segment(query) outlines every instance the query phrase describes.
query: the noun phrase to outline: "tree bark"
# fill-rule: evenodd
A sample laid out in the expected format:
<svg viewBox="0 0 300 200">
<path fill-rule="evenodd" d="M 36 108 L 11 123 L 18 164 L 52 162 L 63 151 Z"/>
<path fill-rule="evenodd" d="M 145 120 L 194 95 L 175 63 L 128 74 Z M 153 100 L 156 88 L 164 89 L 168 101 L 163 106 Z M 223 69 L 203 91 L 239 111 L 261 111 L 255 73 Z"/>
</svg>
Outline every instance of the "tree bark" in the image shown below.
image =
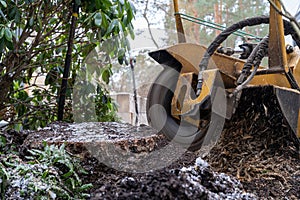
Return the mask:
<svg viewBox="0 0 300 200">
<path fill-rule="evenodd" d="M 216 3 L 214 6 L 214 13 L 215 23 L 220 24 L 222 24 L 222 1 L 219 2 L 221 3 Z M 221 32 L 220 30 L 215 30 L 216 36 L 218 36 Z"/>
<path fill-rule="evenodd" d="M 66 95 L 66 93 L 68 85 L 68 81 L 70 70 L 70 69 L 72 62 L 72 54 L 75 32 L 76 28 L 76 24 L 78 16 L 79 10 L 79 5 L 77 5 L 76 0 L 73 0 L 73 5 L 72 16 L 69 34 L 67 54 L 66 55 L 64 68 L 63 77 L 62 81 L 61 86 L 59 97 L 58 108 L 58 121 L 59 121 L 63 120 L 64 110 Z"/>
</svg>

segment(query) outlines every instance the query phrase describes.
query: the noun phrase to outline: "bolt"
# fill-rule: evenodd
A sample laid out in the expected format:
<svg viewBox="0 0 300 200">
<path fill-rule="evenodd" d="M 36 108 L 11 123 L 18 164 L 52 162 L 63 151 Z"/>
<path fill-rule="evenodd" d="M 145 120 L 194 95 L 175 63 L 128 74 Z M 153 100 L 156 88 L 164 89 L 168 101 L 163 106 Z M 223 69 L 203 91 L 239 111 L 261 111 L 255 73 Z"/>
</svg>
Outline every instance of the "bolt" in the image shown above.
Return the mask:
<svg viewBox="0 0 300 200">
<path fill-rule="evenodd" d="M 294 47 L 291 45 L 287 45 L 286 48 L 286 53 L 289 54 L 293 52 L 294 51 Z"/>
</svg>

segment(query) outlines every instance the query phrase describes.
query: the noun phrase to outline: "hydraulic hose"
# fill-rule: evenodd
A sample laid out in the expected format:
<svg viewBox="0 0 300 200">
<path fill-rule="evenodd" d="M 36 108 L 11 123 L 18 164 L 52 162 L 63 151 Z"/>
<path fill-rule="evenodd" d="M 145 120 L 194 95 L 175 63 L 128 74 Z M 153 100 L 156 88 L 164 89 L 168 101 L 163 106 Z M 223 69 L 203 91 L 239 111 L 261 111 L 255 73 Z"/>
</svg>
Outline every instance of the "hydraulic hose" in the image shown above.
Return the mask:
<svg viewBox="0 0 300 200">
<path fill-rule="evenodd" d="M 268 51 L 269 36 L 265 36 L 262 41 L 256 46 L 251 54 L 247 60 L 247 61 L 244 66 L 244 68 L 247 67 L 247 70 L 252 68 L 253 65 L 254 67 L 254 68 L 251 74 L 248 78 L 247 77 L 240 76 L 239 79 L 241 79 L 247 78 L 245 81 L 243 80 L 238 80 L 238 82 L 240 81 L 240 83 L 238 87 L 236 88 L 235 92 L 237 92 L 239 91 L 252 80 L 255 75 L 258 68 L 261 63 L 262 59 L 267 55 Z M 248 71 L 244 71 L 244 73 L 248 73 Z M 243 75 L 243 71 L 242 74 L 240 75 Z M 249 74 L 244 74 L 247 75 Z"/>
<path fill-rule="evenodd" d="M 210 58 L 217 49 L 221 44 L 223 42 L 234 32 L 247 26 L 255 26 L 263 24 L 269 24 L 269 17 L 267 16 L 262 16 L 258 17 L 248 18 L 232 25 L 220 33 L 209 46 L 201 61 L 199 65 L 200 70 L 198 76 L 197 92 L 197 96 L 199 96 L 201 92 L 203 83 L 203 74 L 202 76 L 203 71 L 207 69 Z M 300 39 L 297 33 L 295 32 L 293 27 L 289 21 L 284 20 L 284 27 L 285 35 L 291 35 L 294 40 L 299 47 L 300 47 Z"/>
</svg>

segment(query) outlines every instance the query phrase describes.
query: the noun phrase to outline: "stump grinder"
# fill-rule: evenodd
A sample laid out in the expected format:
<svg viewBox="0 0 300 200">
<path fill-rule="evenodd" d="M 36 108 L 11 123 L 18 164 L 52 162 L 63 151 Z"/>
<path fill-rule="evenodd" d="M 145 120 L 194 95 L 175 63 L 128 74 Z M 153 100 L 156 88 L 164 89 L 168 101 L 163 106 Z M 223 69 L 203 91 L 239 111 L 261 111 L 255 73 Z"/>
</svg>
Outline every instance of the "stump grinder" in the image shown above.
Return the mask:
<svg viewBox="0 0 300 200">
<path fill-rule="evenodd" d="M 222 131 L 224 121 L 229 120 L 236 109 L 241 95 L 245 89 L 271 87 L 272 91 L 284 117 L 293 131 L 296 137 L 300 137 L 300 113 L 299 104 L 300 90 L 299 86 L 300 80 L 300 34 L 299 25 L 294 18 L 286 14 L 285 9 L 280 0 L 269 0 L 270 6 L 269 16 L 254 17 L 245 19 L 226 28 L 216 37 L 208 47 L 186 42 L 182 21 L 182 16 L 178 8 L 178 0 L 174 0 L 175 16 L 179 44 L 152 52 L 149 55 L 164 68 L 151 87 L 148 95 L 147 106 L 147 116 L 150 125 L 160 131 L 169 139 L 183 145 L 192 150 L 200 149 L 206 139 L 211 137 L 213 142 L 218 137 L 217 133 Z M 235 49 L 221 47 L 222 43 L 232 34 L 248 26 L 257 26 L 262 24 L 269 24 L 269 34 L 263 38 L 259 38 L 257 43 L 245 43 L 241 46 L 240 57 L 233 56 Z M 290 35 L 296 45 L 285 44 L 285 35 Z M 268 58 L 268 67 L 261 66 L 261 62 L 264 57 Z"/>
</svg>

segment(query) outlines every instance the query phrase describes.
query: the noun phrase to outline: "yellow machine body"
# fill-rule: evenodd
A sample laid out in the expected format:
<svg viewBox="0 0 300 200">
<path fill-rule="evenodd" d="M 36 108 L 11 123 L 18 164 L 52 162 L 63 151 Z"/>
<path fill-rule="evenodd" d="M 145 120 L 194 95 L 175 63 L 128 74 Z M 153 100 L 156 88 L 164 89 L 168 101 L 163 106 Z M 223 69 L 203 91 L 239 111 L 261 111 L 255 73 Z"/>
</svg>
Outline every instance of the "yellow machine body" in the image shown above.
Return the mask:
<svg viewBox="0 0 300 200">
<path fill-rule="evenodd" d="M 180 69 L 176 86 L 174 90 L 174 95 L 171 102 L 171 113 L 172 117 L 179 120 L 183 120 L 193 125 L 199 126 L 201 119 L 194 119 L 188 115 L 205 103 L 207 99 L 217 94 L 218 87 L 222 87 L 227 92 L 223 96 L 227 95 L 236 90 L 238 86 L 236 82 L 243 68 L 245 61 L 234 57 L 221 54 L 215 52 L 211 57 L 208 65 L 207 70 L 203 71 L 203 83 L 201 92 L 199 96 L 195 95 L 195 86 L 200 69 L 199 64 L 207 50 L 206 47 L 197 44 L 185 43 L 185 39 L 181 21 L 179 16 L 175 14 L 178 34 L 179 44 L 163 49 L 158 50 L 150 53 L 150 56 L 159 63 L 168 67 Z M 292 53 L 287 54 L 284 36 L 284 29 L 282 16 L 270 5 L 269 38 L 268 67 L 259 67 L 254 77 L 246 87 L 257 87 L 269 85 L 273 86 L 276 96 L 284 116 L 299 139 L 300 137 L 300 93 L 297 89 L 292 89 L 291 85 L 286 75 L 287 72 L 291 71 L 297 83 L 300 83 L 300 51 L 297 46 Z M 219 112 L 227 118 L 230 118 L 232 110 L 227 108 L 220 108 Z M 280 7 L 280 1 L 274 0 L 274 4 Z M 179 4 L 175 4 L 175 12 L 178 5 Z"/>
<path fill-rule="evenodd" d="M 198 75 L 199 71 L 199 64 L 206 50 L 204 46 L 188 43 L 181 43 L 165 49 L 162 49 L 152 53 L 152 57 L 158 60 L 159 55 L 163 52 L 169 54 L 182 65 L 174 95 L 171 109 L 173 117 L 177 118 L 192 110 L 197 104 L 201 104 L 207 97 L 211 95 L 214 82 L 218 72 L 222 80 L 225 89 L 233 89 L 237 86 L 235 83 L 237 78 L 240 73 L 245 62 L 242 60 L 228 56 L 216 53 L 213 55 L 209 64 L 209 69 L 204 72 L 204 81 L 201 94 L 196 98 L 191 95 L 193 88 L 191 87 L 194 76 Z M 296 99 L 294 98 L 290 98 L 289 95 L 296 95 L 300 97 L 300 92 L 291 88 L 290 84 L 283 71 L 280 73 L 256 75 L 249 84 L 249 86 L 254 86 L 273 85 L 276 90 L 285 90 L 289 92 L 282 96 L 277 95 L 279 103 L 281 99 Z M 287 56 L 287 64 L 292 70 L 297 82 L 300 82 L 300 50 L 296 50 Z M 300 119 L 299 115 L 300 111 L 299 107 L 294 111 L 298 114 L 292 113 L 286 113 L 285 108 L 282 107 L 285 117 L 289 119 L 290 118 L 297 121 L 297 127 L 294 127 L 298 137 L 300 137 Z M 258 73 L 267 70 L 263 67 L 260 67 Z M 298 105 L 298 102 L 290 102 L 290 104 Z M 289 117 L 286 115 L 293 115 L 293 117 Z M 186 88 L 183 93 L 182 88 Z M 181 101 L 180 105 L 177 104 Z M 185 95 L 182 97 L 179 95 Z M 196 121 L 191 123 L 197 123 Z"/>
</svg>

